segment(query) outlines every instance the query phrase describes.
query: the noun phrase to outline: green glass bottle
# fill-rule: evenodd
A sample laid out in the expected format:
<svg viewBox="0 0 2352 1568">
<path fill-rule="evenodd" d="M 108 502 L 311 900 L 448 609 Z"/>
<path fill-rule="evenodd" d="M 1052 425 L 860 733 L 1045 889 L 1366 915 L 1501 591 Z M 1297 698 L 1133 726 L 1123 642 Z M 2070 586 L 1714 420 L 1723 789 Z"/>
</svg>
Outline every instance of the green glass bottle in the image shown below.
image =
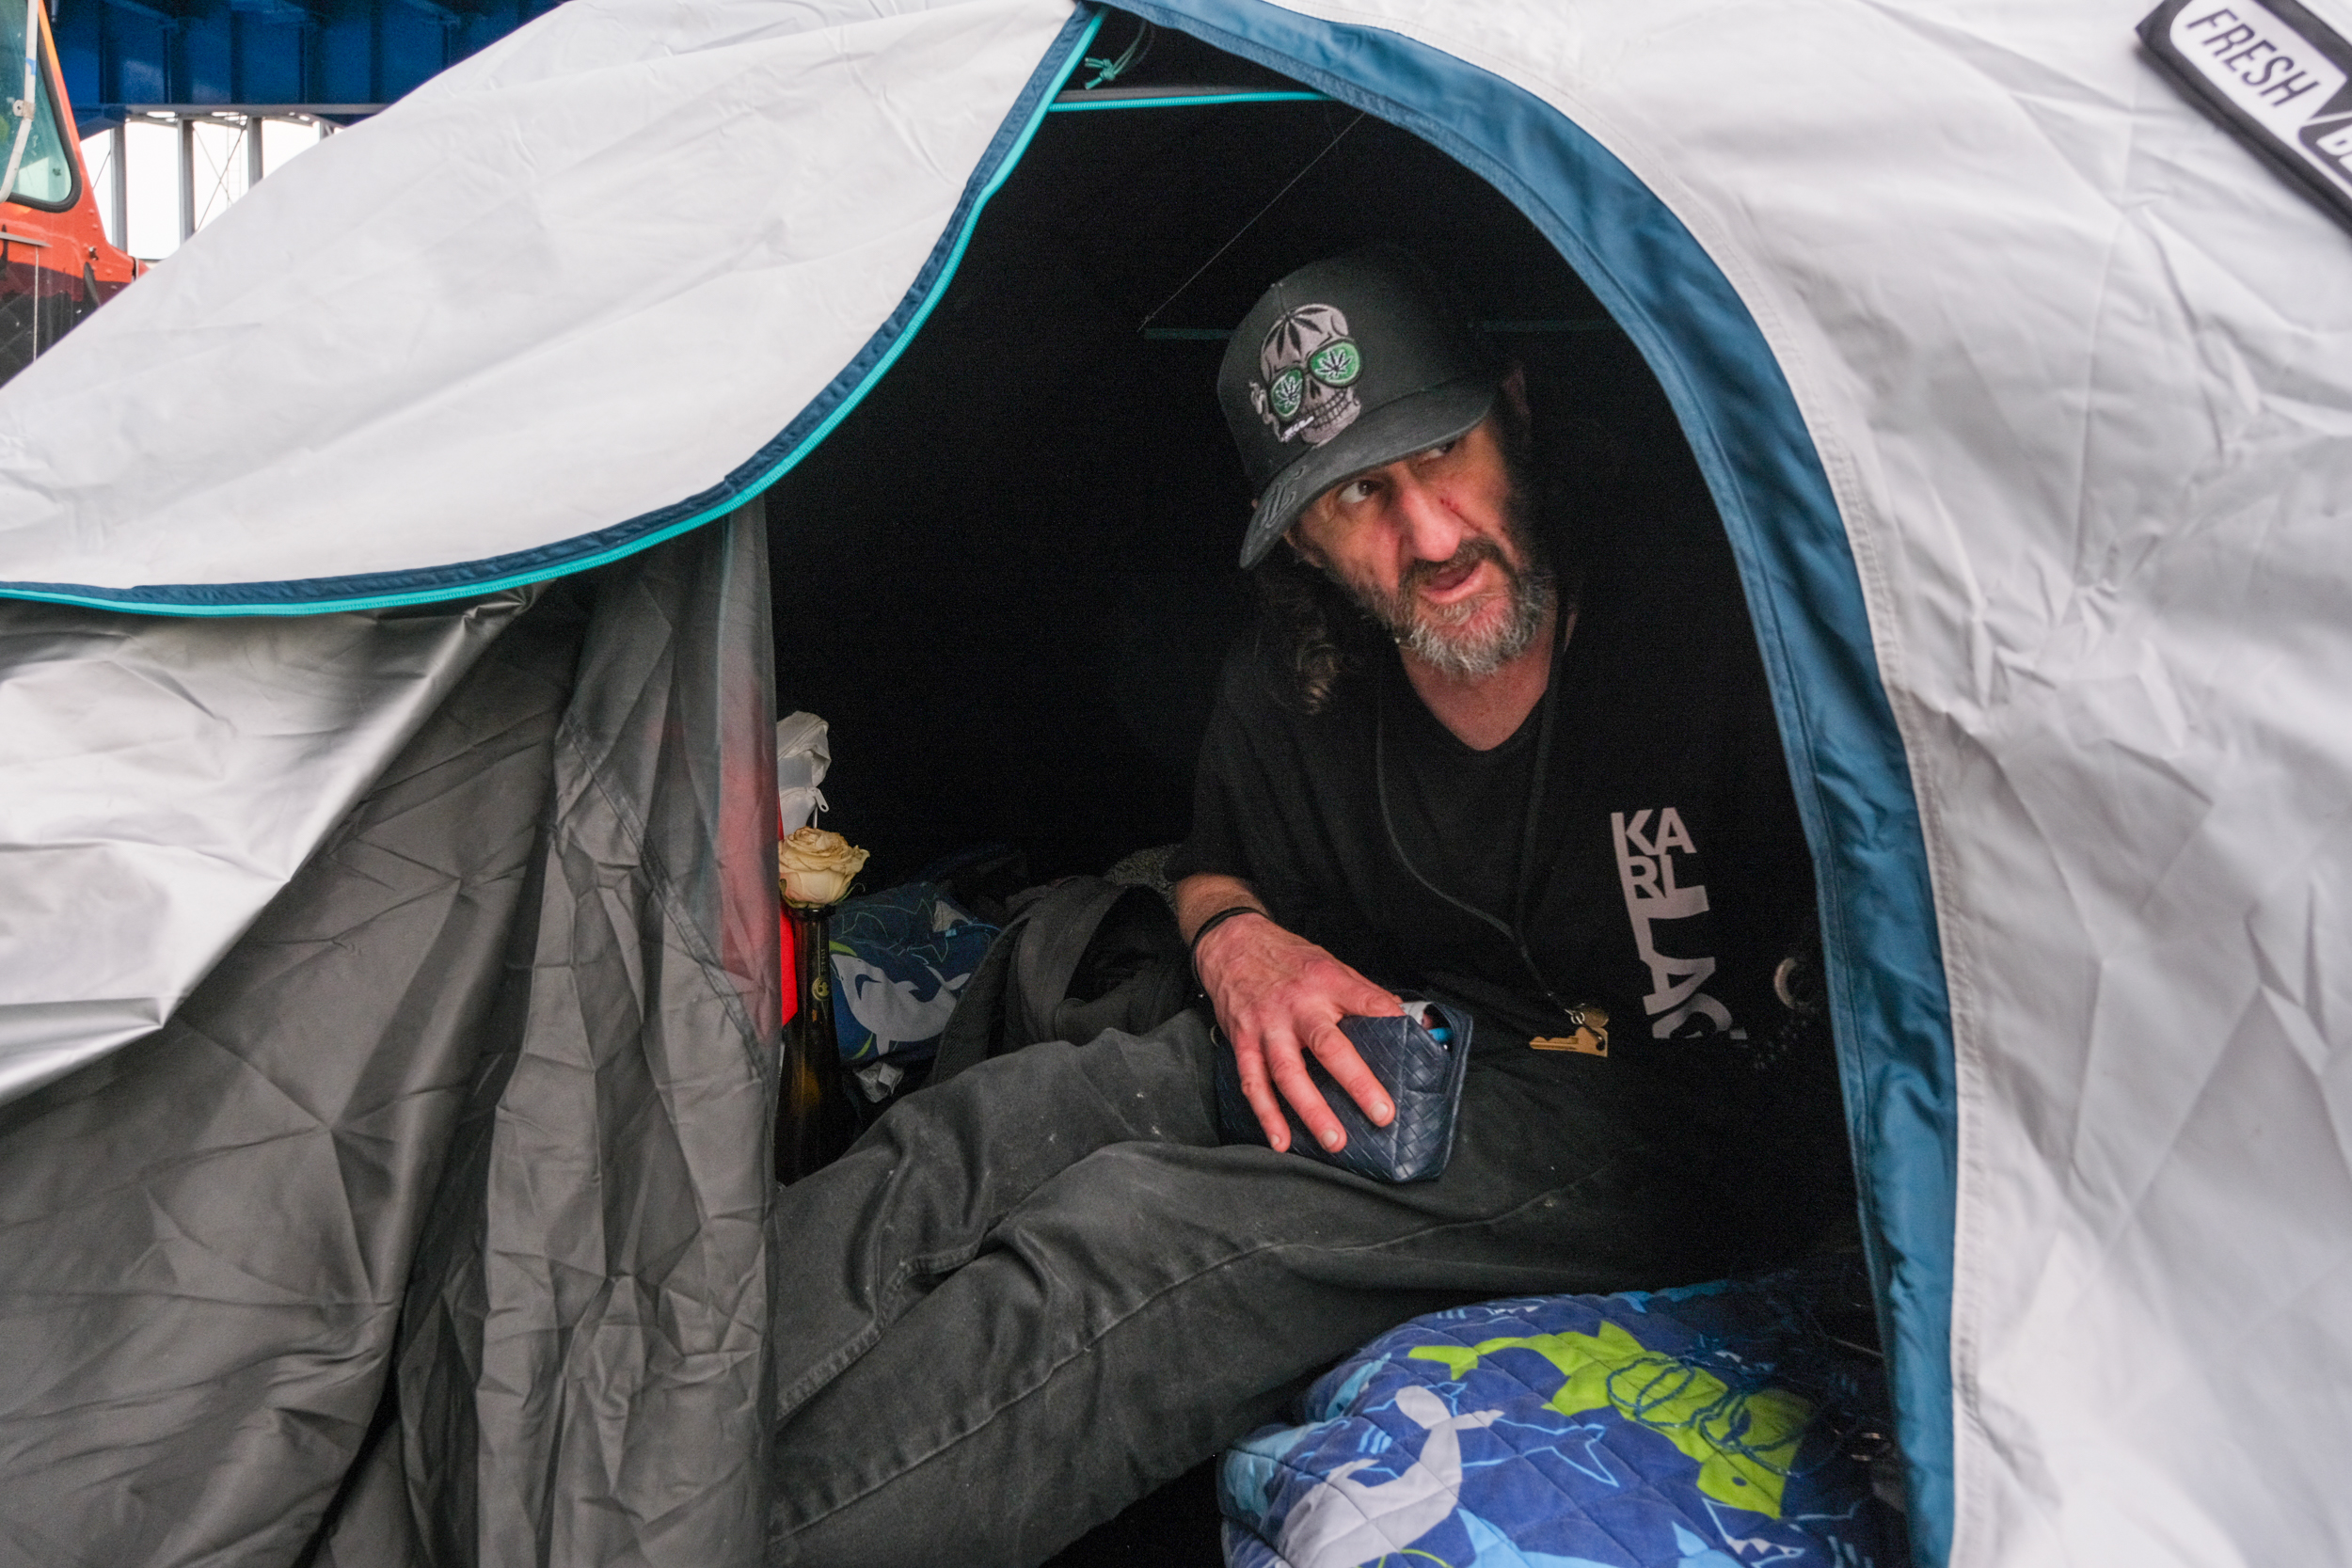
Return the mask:
<svg viewBox="0 0 2352 1568">
<path fill-rule="evenodd" d="M 831 976 L 828 907 L 798 907 L 787 902 L 784 907 L 793 933 L 796 1008 L 784 1026 L 780 1085 L 774 1140 L 776 1180 L 787 1184 L 824 1166 L 845 1150 L 857 1134 L 858 1121 L 845 1085 L 834 1020 Z"/>
</svg>

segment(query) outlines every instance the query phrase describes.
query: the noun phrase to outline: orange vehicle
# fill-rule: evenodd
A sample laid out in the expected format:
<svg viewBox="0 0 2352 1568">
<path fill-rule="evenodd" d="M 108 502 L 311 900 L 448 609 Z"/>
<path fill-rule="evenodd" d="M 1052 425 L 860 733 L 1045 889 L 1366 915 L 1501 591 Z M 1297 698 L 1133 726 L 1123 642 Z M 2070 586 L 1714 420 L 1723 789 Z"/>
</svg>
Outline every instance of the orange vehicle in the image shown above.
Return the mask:
<svg viewBox="0 0 2352 1568">
<path fill-rule="evenodd" d="M 10 378 L 143 270 L 141 263 L 107 242 L 76 138 L 44 9 L 39 0 L 0 0 L 0 382 Z"/>
</svg>

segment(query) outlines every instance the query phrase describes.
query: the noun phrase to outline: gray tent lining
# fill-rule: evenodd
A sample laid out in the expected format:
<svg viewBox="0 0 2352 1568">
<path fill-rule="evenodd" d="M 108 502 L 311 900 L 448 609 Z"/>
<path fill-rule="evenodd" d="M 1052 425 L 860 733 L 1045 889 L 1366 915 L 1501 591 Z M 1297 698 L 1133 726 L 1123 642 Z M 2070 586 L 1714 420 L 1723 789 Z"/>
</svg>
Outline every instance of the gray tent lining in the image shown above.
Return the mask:
<svg viewBox="0 0 2352 1568">
<path fill-rule="evenodd" d="M 9 961 L 0 972 L 0 1102 L 57 1078 L 160 1026 L 352 808 L 530 598 L 505 592 L 469 602 L 393 612 L 205 623 L 0 600 L 0 918 Z"/>
<path fill-rule="evenodd" d="M 764 529 L 757 506 L 633 559 L 549 587 L 498 639 L 334 833 L 162 1031 L 0 1111 L 0 1561 L 44 1564 L 206 1563 L 756 1562 L 764 1534 L 767 1144 L 777 996 L 769 606 Z"/>
</svg>

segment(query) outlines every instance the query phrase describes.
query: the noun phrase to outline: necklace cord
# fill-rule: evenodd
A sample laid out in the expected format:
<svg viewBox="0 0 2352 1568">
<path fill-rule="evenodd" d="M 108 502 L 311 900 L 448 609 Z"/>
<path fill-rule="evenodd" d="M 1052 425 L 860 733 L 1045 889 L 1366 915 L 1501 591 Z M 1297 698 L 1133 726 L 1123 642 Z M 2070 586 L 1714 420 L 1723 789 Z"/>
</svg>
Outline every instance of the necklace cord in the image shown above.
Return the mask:
<svg viewBox="0 0 2352 1568">
<path fill-rule="evenodd" d="M 1449 906 L 1473 917 L 1504 936 L 1540 991 L 1552 1006 L 1564 1013 L 1572 1013 L 1533 958 L 1523 934 L 1531 894 L 1529 869 L 1533 862 L 1554 727 L 1560 674 L 1561 650 L 1555 649 L 1545 695 L 1515 878 L 1514 920 L 1510 923 L 1443 890 L 1423 874 L 1407 854 L 1395 827 L 1386 777 L 1385 746 L 1388 663 L 1384 657 L 1378 663 L 1375 695 L 1375 797 L 1391 849 L 1401 865 L 1426 891 Z"/>
</svg>

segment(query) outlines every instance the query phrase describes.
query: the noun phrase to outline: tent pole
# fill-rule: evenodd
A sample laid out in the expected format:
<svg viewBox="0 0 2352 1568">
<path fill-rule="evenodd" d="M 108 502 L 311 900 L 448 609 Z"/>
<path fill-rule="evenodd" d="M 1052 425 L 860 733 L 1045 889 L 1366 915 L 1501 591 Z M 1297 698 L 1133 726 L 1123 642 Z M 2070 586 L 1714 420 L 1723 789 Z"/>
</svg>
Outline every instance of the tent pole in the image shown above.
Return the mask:
<svg viewBox="0 0 2352 1568">
<path fill-rule="evenodd" d="M 196 128 L 193 119 L 182 118 L 178 120 L 179 139 L 179 180 L 180 238 L 183 242 L 195 233 L 197 214 L 195 184 Z"/>
<path fill-rule="evenodd" d="M 127 248 L 127 169 L 125 164 L 128 150 L 127 126 L 117 123 L 108 133 L 110 144 L 108 199 L 108 214 L 113 223 L 109 240 L 119 247 Z"/>
</svg>

